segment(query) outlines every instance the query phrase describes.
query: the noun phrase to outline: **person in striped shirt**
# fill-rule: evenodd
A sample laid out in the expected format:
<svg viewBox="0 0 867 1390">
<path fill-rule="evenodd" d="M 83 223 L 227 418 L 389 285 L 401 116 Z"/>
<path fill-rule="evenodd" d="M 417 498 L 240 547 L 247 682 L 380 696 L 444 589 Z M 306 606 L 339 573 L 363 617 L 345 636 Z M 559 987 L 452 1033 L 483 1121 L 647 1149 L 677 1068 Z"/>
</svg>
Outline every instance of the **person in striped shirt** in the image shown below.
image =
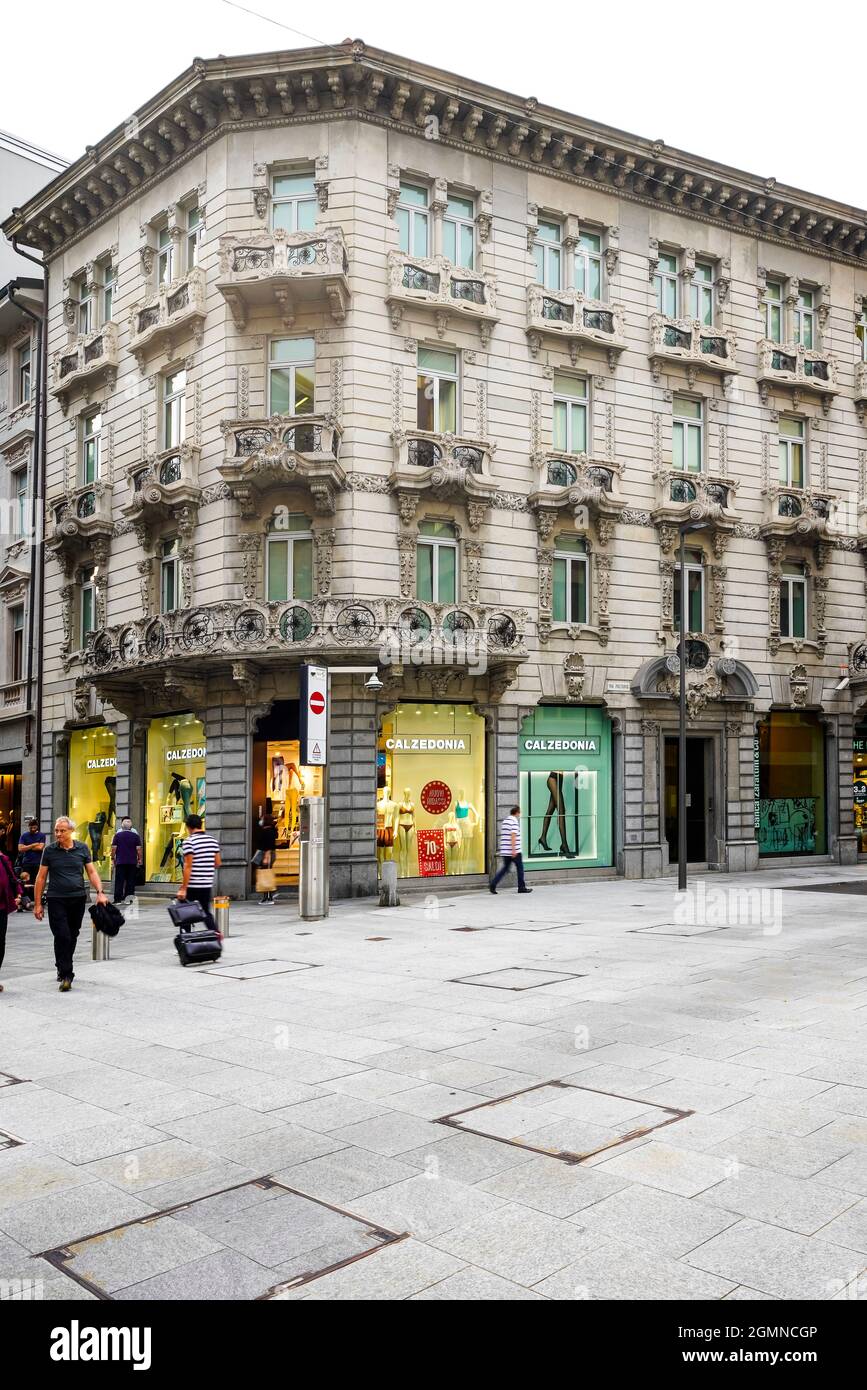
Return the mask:
<svg viewBox="0 0 867 1390">
<path fill-rule="evenodd" d="M 207 927 L 212 930 L 217 930 L 210 908 L 216 870 L 221 866 L 221 856 L 219 843 L 204 831 L 202 817 L 191 813 L 185 821 L 189 835 L 182 841 L 183 873 L 182 883 L 176 895 L 179 900 L 187 899 L 200 903 L 205 913 Z"/>
<path fill-rule="evenodd" d="M 534 891 L 526 886 L 521 848 L 520 807 L 516 804 L 503 820 L 500 828 L 499 849 L 503 862 L 500 870 L 489 883 L 489 889 L 492 894 L 497 894 L 497 884 L 505 877 L 514 862 L 517 873 L 519 893 L 529 893 Z"/>
</svg>

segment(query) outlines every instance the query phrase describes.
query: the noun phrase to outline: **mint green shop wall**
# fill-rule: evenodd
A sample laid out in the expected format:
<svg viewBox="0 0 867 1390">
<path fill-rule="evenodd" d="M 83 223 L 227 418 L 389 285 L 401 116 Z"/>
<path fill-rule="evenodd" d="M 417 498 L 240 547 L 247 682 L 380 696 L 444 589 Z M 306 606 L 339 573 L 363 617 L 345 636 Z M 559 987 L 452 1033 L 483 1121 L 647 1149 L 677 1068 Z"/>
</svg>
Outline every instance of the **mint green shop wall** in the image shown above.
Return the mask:
<svg viewBox="0 0 867 1390">
<path fill-rule="evenodd" d="M 612 858 L 611 724 L 601 708 L 589 706 L 541 706 L 523 720 L 519 738 L 519 778 L 524 861 L 527 869 L 561 869 L 610 866 Z"/>
</svg>

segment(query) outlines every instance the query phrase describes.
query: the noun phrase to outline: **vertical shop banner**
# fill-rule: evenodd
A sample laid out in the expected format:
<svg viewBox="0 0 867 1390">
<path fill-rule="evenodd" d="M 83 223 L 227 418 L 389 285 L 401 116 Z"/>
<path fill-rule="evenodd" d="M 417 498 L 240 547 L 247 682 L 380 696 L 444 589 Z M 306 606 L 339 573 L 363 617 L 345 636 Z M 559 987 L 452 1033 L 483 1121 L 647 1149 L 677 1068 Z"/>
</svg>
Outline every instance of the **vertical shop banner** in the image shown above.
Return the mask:
<svg viewBox="0 0 867 1390">
<path fill-rule="evenodd" d="M 306 663 L 300 666 L 300 759 L 303 766 L 324 766 L 327 762 L 328 690 L 328 673 L 327 668 Z"/>
<path fill-rule="evenodd" d="M 446 871 L 444 837 L 444 832 L 442 828 L 431 828 L 418 831 L 418 854 L 419 872 L 422 877 L 444 876 Z"/>
</svg>

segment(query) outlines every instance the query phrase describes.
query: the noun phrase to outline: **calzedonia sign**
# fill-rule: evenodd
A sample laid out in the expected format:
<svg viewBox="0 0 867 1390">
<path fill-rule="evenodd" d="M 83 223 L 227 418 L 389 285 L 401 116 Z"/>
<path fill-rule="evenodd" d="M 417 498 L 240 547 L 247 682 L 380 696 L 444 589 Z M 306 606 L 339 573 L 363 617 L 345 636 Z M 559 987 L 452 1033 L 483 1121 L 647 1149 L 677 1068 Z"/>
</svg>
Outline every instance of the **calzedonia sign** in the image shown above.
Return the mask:
<svg viewBox="0 0 867 1390">
<path fill-rule="evenodd" d="M 89 772 L 104 770 L 116 767 L 116 758 L 109 757 L 98 759 L 88 759 L 86 765 L 86 770 Z"/>
<path fill-rule="evenodd" d="M 599 737 L 575 737 L 571 738 L 557 737 L 534 737 L 525 739 L 521 742 L 525 752 L 570 752 L 599 754 Z"/>
<path fill-rule="evenodd" d="M 470 752 L 471 739 L 469 735 L 457 737 L 394 737 L 386 740 L 386 747 L 389 751 L 404 752 L 449 752 L 466 753 Z"/>
<path fill-rule="evenodd" d="M 205 759 L 206 755 L 206 746 L 197 746 L 193 747 L 168 749 L 165 754 L 167 763 L 192 761 Z"/>
</svg>

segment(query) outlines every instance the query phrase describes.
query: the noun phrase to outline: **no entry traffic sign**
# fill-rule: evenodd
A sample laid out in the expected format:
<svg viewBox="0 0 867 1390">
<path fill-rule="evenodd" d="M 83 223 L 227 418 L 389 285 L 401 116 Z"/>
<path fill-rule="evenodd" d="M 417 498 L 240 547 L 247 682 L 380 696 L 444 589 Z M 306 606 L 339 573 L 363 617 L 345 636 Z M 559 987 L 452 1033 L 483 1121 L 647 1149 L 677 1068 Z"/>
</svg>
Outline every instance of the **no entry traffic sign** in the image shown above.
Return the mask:
<svg viewBox="0 0 867 1390">
<path fill-rule="evenodd" d="M 313 766 L 324 766 L 327 762 L 328 686 L 327 668 L 306 663 L 300 667 L 300 756 L 302 765 Z"/>
<path fill-rule="evenodd" d="M 309 701 L 309 706 L 312 713 L 316 715 L 320 715 L 324 713 L 326 706 L 325 696 L 319 690 L 315 690 L 310 696 Z"/>
</svg>

